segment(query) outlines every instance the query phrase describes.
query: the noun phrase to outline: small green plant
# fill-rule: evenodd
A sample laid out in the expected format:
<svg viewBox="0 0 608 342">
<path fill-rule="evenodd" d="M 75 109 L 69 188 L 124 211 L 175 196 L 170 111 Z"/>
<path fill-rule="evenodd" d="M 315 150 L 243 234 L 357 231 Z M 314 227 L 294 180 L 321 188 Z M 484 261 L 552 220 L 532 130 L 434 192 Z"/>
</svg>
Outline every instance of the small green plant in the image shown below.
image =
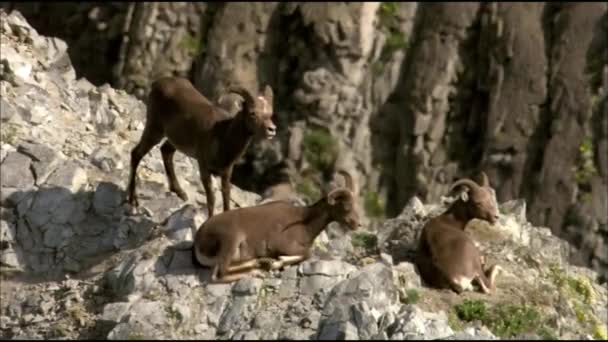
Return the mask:
<svg viewBox="0 0 608 342">
<path fill-rule="evenodd" d="M 478 300 L 466 300 L 460 304 L 455 306 L 455 311 L 458 318 L 464 321 L 469 322 L 477 320 L 483 321 L 484 318 L 486 318 L 486 306 L 482 301 Z"/>
<path fill-rule="evenodd" d="M 365 249 L 369 251 L 375 250 L 377 246 L 377 236 L 373 234 L 365 232 L 360 232 L 352 235 L 351 242 L 354 247 L 360 247 Z"/>
<path fill-rule="evenodd" d="M 387 38 L 380 54 L 379 60 L 372 65 L 373 72 L 378 74 L 383 72 L 385 67 L 385 62 L 397 51 L 403 49 L 407 49 L 408 45 L 407 37 L 401 32 L 400 26 L 400 22 L 397 16 L 397 12 L 399 3 L 389 2 L 382 2 L 379 8 L 378 13 L 380 29 L 386 34 Z"/>
<path fill-rule="evenodd" d="M 583 141 L 579 147 L 579 151 L 578 162 L 574 169 L 575 177 L 577 184 L 582 185 L 588 184 L 593 176 L 597 174 L 597 171 L 594 164 L 594 156 L 592 139 L 590 137 L 586 137 Z"/>
<path fill-rule="evenodd" d="M 536 330 L 543 326 L 540 313 L 533 307 L 525 305 L 524 306 L 509 304 L 497 305 L 491 308 L 486 307 L 485 303 L 479 300 L 465 300 L 464 302 L 455 306 L 453 311 L 457 319 L 464 322 L 480 321 L 492 331 L 496 335 L 500 337 L 512 337 L 525 332 L 535 332 L 540 333 Z M 455 324 L 457 322 L 452 322 L 451 325 Z"/>
<path fill-rule="evenodd" d="M 144 334 L 140 332 L 130 332 L 128 336 L 127 337 L 128 340 L 144 340 L 145 338 Z"/>
<path fill-rule="evenodd" d="M 406 294 L 406 298 L 405 303 L 408 304 L 417 304 L 420 299 L 420 295 L 417 289 L 409 289 L 404 293 Z"/>
<path fill-rule="evenodd" d="M 558 338 L 552 331 L 545 327 L 543 327 L 538 330 L 538 335 L 544 340 L 558 340 Z"/>
<path fill-rule="evenodd" d="M 593 334 L 594 339 L 599 340 L 608 340 L 608 333 L 606 327 L 599 324 L 596 324 L 594 327 L 592 336 Z"/>
<path fill-rule="evenodd" d="M 200 55 L 202 51 L 202 46 L 201 39 L 195 36 L 190 34 L 185 34 L 180 43 L 181 48 L 186 50 L 192 54 L 196 56 Z"/>
<path fill-rule="evenodd" d="M 296 192 L 306 197 L 310 200 L 318 199 L 321 195 L 321 191 L 318 186 L 314 181 L 309 178 L 302 178 L 296 182 L 295 187 Z"/>
<path fill-rule="evenodd" d="M 379 218 L 383 218 L 385 215 L 384 202 L 377 192 L 369 191 L 364 196 L 364 206 L 366 214 L 370 217 Z"/>
<path fill-rule="evenodd" d="M 7 123 L 1 125 L 0 134 L 0 142 L 8 144 L 13 145 L 15 144 L 17 135 L 17 131 L 15 127 Z"/>
<path fill-rule="evenodd" d="M 464 328 L 463 322 L 459 319 L 455 311 L 456 310 L 450 310 L 448 314 L 448 324 L 452 330 L 457 331 L 462 331 Z"/>
<path fill-rule="evenodd" d="M 589 279 L 585 277 L 576 277 L 568 276 L 562 269 L 557 266 L 551 266 L 549 276 L 560 291 L 566 292 L 572 296 L 577 296 L 586 304 L 592 304 L 595 298 L 595 292 Z"/>
<path fill-rule="evenodd" d="M 540 313 L 533 307 L 525 305 L 521 306 L 515 305 L 502 305 L 496 307 L 488 320 L 487 325 L 497 336 L 504 337 L 513 337 L 519 334 L 527 332 L 533 332 L 542 325 Z"/>
<path fill-rule="evenodd" d="M 330 171 L 338 155 L 338 145 L 336 140 L 329 132 L 319 129 L 313 129 L 304 134 L 303 141 L 303 154 L 307 161 L 311 164 L 312 168 L 323 173 Z"/>
</svg>

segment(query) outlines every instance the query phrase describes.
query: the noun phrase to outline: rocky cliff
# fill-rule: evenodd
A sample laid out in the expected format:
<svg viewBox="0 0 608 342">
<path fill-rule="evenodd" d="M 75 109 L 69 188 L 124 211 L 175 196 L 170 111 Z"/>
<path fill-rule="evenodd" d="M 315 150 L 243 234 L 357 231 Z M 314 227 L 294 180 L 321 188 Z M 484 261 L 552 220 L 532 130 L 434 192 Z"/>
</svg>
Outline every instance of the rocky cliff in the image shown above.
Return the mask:
<svg viewBox="0 0 608 342">
<path fill-rule="evenodd" d="M 347 166 L 356 171 L 362 192 L 361 201 L 370 217 L 394 217 L 412 195 L 427 201 L 437 201 L 454 179 L 482 169 L 493 179 L 500 201 L 523 197 L 529 204 L 528 219 L 536 225 L 547 226 L 578 248 L 572 261 L 608 271 L 607 243 L 608 131 L 608 16 L 606 3 L 387 3 L 369 2 L 347 3 L 184 3 L 6 3 L 2 7 L 19 9 L 41 33 L 66 39 L 77 74 L 97 85 L 107 82 L 142 99 L 155 78 L 170 74 L 190 77 L 201 91 L 215 99 L 227 83 L 239 83 L 256 90 L 268 83 L 275 88 L 275 111 L 280 130 L 276 140 L 255 145 L 236 168 L 233 181 L 244 189 L 261 193 L 288 172 L 301 196 L 314 197 L 319 191 L 307 175 L 329 177 L 336 166 Z"/>
<path fill-rule="evenodd" d="M 176 170 L 191 200 L 184 202 L 168 191 L 159 151 L 155 150 L 143 160 L 139 172 L 142 213 L 130 214 L 124 202 L 130 150 L 143 130 L 143 103 L 136 98 L 106 85 L 96 86 L 75 74 L 65 41 L 40 35 L 16 10 L 9 14 L 0 10 L 0 57 L 1 131 L 0 158 L 1 180 L 0 233 L 0 329 L 3 338 L 214 339 L 433 339 L 563 338 L 606 339 L 607 285 L 600 285 L 597 272 L 569 264 L 569 244 L 552 234 L 549 228 L 535 227 L 526 220 L 526 201 L 516 200 L 500 203 L 500 221 L 493 226 L 474 220 L 467 229 L 484 252 L 488 263 L 498 263 L 504 268 L 493 295 L 433 290 L 423 286 L 410 260 L 418 234 L 425 221 L 443 211 L 453 199 L 445 197 L 427 204 L 412 196 L 396 217 L 366 225 L 362 230 L 348 235 L 333 225 L 317 239 L 312 260 L 255 278 L 245 278 L 233 284 L 209 284 L 210 270 L 193 265 L 191 255 L 192 234 L 205 218 L 205 200 L 194 163 L 182 155 L 176 155 Z M 234 187 L 235 202 L 242 207 L 260 202 L 260 196 Z"/>
</svg>

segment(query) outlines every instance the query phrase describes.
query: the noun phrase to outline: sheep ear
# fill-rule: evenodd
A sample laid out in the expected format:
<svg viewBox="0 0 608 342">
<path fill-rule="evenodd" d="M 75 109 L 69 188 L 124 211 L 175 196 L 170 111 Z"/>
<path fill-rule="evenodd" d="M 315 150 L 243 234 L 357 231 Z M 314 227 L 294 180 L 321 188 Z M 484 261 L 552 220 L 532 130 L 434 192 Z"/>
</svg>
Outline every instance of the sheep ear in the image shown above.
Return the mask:
<svg viewBox="0 0 608 342">
<path fill-rule="evenodd" d="M 460 193 L 460 197 L 463 202 L 467 202 L 469 198 L 468 193 L 469 192 L 465 190 Z"/>
<path fill-rule="evenodd" d="M 264 91 L 264 96 L 271 104 L 273 100 L 273 92 L 272 88 L 268 85 L 266 85 Z"/>
</svg>

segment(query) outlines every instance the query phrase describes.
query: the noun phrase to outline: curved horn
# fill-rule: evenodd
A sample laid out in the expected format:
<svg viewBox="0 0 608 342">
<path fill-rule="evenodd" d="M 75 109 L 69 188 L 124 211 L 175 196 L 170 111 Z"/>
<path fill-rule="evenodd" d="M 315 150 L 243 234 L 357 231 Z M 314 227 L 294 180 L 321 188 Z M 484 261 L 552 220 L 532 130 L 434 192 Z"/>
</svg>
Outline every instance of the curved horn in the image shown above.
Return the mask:
<svg viewBox="0 0 608 342">
<path fill-rule="evenodd" d="M 489 180 L 485 172 L 483 171 L 481 171 L 481 186 L 484 187 L 489 187 Z"/>
<path fill-rule="evenodd" d="M 343 169 L 340 169 L 336 171 L 344 177 L 345 182 L 345 186 L 354 193 L 355 191 L 355 189 L 353 179 L 351 174 L 347 171 Z"/>
<path fill-rule="evenodd" d="M 462 179 L 458 180 L 452 184 L 449 190 L 449 192 L 451 192 L 459 186 L 462 185 L 468 186 L 471 190 L 475 191 L 479 189 L 480 188 L 478 184 L 470 179 L 466 178 L 467 179 Z"/>
<path fill-rule="evenodd" d="M 253 108 L 255 101 L 254 97 L 249 90 L 241 86 L 238 86 L 232 85 L 227 88 L 227 93 L 234 93 L 239 95 L 243 97 L 245 104 L 249 109 Z"/>
</svg>

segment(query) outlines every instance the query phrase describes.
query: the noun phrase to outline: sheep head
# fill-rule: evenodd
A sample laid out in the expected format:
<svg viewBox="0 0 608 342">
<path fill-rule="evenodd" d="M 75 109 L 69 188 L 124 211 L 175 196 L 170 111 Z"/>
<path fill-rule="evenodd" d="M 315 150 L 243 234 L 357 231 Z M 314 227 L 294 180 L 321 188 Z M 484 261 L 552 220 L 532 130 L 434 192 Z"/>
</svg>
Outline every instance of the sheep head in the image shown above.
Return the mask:
<svg viewBox="0 0 608 342">
<path fill-rule="evenodd" d="M 248 90 L 240 86 L 230 86 L 226 89 L 228 93 L 234 93 L 240 95 L 244 101 L 241 111 L 245 119 L 245 124 L 248 130 L 256 135 L 265 137 L 268 139 L 272 139 L 276 134 L 276 127 L 272 120 L 273 114 L 273 93 L 272 88 L 268 85 L 266 85 L 263 94 L 255 96 Z"/>
<path fill-rule="evenodd" d="M 329 211 L 332 219 L 347 227 L 351 230 L 356 230 L 361 226 L 359 214 L 356 205 L 354 196 L 355 190 L 352 177 L 346 170 L 338 170 L 338 173 L 344 177 L 344 186 L 337 186 L 333 183 L 333 189 L 329 191 L 326 197 L 327 204 L 329 205 L 330 209 Z"/>
<path fill-rule="evenodd" d="M 460 187 L 464 187 L 464 190 L 460 192 L 458 200 L 463 202 L 465 205 L 467 217 L 475 218 L 487 221 L 493 225 L 498 219 L 498 211 L 494 197 L 494 191 L 490 186 L 487 175 L 483 172 L 481 172 L 481 185 L 472 180 L 467 178 L 458 180 L 451 185 L 450 192 L 451 192 Z"/>
</svg>

